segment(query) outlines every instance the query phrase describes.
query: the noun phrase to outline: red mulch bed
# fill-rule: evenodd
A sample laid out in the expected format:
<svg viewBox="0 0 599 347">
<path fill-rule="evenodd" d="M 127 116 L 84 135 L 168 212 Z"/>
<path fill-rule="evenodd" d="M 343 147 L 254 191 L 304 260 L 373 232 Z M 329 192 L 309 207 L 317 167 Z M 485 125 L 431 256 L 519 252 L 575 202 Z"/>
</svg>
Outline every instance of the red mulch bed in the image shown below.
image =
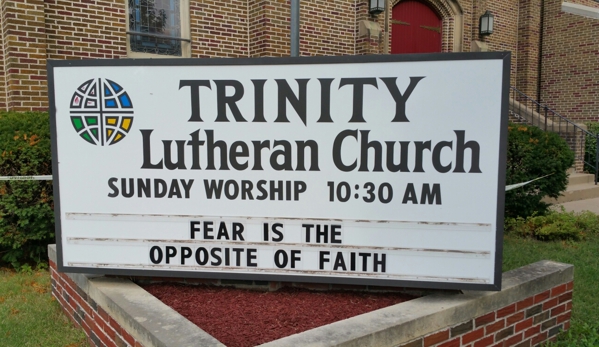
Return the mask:
<svg viewBox="0 0 599 347">
<path fill-rule="evenodd" d="M 284 287 L 275 292 L 265 292 L 228 287 L 196 286 L 173 284 L 150 284 L 143 288 L 228 347 L 251 347 L 314 328 L 409 300 L 415 297 L 398 293 L 375 293 L 340 291 L 317 292 L 304 289 Z"/>
</svg>

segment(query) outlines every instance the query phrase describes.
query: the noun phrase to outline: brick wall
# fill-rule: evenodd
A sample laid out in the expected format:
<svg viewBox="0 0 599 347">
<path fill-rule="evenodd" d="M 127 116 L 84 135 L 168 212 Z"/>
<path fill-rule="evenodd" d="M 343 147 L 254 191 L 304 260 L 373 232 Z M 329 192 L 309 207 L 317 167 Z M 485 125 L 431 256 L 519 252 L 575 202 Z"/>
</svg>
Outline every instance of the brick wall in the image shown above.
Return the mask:
<svg viewBox="0 0 599 347">
<path fill-rule="evenodd" d="M 4 26 L 4 10 L 5 4 L 4 2 L 0 4 L 0 110 L 3 111 L 8 109 L 7 102 L 7 94 L 6 75 L 4 53 L 5 55 L 4 34 L 5 31 Z"/>
<path fill-rule="evenodd" d="M 44 25 L 44 0 L 3 0 L 2 5 L 2 18 L 4 57 L 4 69 L 6 81 L 6 101 L 8 108 L 16 111 L 39 110 L 47 110 L 47 93 L 46 70 L 46 37 Z"/>
<path fill-rule="evenodd" d="M 517 75 L 516 80 L 511 83 L 525 94 L 534 99 L 538 99 L 539 65 L 541 34 L 541 0 L 528 0 L 524 1 L 520 1 L 518 28 L 518 48 Z"/>
<path fill-rule="evenodd" d="M 356 1 L 355 4 L 355 38 L 355 55 L 377 54 L 381 53 L 382 41 L 377 36 L 359 35 L 359 23 L 362 21 L 375 21 L 384 28 L 384 15 L 379 15 L 376 20 L 370 16 L 368 11 L 369 7 L 368 2 L 364 1 Z M 384 33 L 380 33 L 380 35 L 384 35 Z"/>
<path fill-rule="evenodd" d="M 290 0 L 249 0 L 251 17 L 250 18 L 250 32 L 251 37 L 250 42 L 256 42 L 257 46 L 252 46 L 250 50 L 252 56 L 256 57 L 269 56 L 281 57 L 290 55 L 289 39 L 290 35 Z M 300 44 L 300 53 L 302 48 Z"/>
<path fill-rule="evenodd" d="M 473 19 L 473 23 L 472 40 L 480 40 L 487 43 L 490 51 L 512 51 L 511 62 L 511 84 L 513 85 L 516 80 L 516 76 L 518 63 L 518 29 L 519 7 L 519 0 L 506 0 L 500 1 L 486 0 L 476 1 Z M 479 17 L 484 14 L 487 9 L 494 15 L 494 30 L 493 34 L 480 38 L 479 35 Z"/>
<path fill-rule="evenodd" d="M 363 20 L 371 20 L 367 10 L 368 6 L 366 1 L 342 0 L 321 1 L 315 0 L 302 0 L 300 4 L 300 55 L 307 56 L 369 54 L 379 53 L 382 43 L 379 37 L 358 37 L 358 21 Z M 249 0 L 249 10 L 250 56 L 256 57 L 267 56 L 290 56 L 290 0 L 276 0 L 272 1 L 260 0 Z M 383 16 L 379 16 L 379 21 L 384 21 Z"/>
<path fill-rule="evenodd" d="M 248 1 L 240 0 L 217 0 L 198 1 L 190 0 L 190 23 L 192 42 L 191 48 L 192 52 L 192 57 L 197 58 L 224 57 L 248 57 L 250 53 L 249 45 L 248 16 Z"/>
<path fill-rule="evenodd" d="M 530 347 L 555 338 L 560 331 L 569 329 L 571 316 L 573 281 L 555 287 L 517 302 L 450 327 L 427 335 L 401 345 L 399 347 L 455 347 L 459 346 L 478 347 L 488 346 L 499 347 L 515 346 L 520 347 Z"/>
<path fill-rule="evenodd" d="M 304 49 L 302 55 L 316 56 L 329 55 L 350 55 L 354 54 L 356 30 L 355 23 L 356 11 L 353 0 L 330 0 L 326 1 L 310 0 L 304 0 L 300 2 L 300 38 L 301 36 L 300 48 Z"/>
<path fill-rule="evenodd" d="M 574 152 L 575 158 L 573 167 L 576 172 L 580 173 L 584 172 L 585 159 L 586 159 L 590 162 L 594 162 L 594 158 L 585 158 L 585 149 L 586 134 L 581 131 L 572 131 L 568 132 L 562 133 L 560 135 L 566 142 L 570 148 Z"/>
<path fill-rule="evenodd" d="M 0 109 L 25 110 L 43 110 L 47 108 L 45 59 L 123 58 L 127 56 L 126 13 L 125 2 L 121 0 L 7 0 L 1 2 L 0 69 Z M 551 0 L 545 4 L 545 27 L 542 34 L 544 51 L 542 55 L 541 99 L 563 114 L 577 121 L 599 120 L 599 104 L 597 100 L 599 72 L 599 20 L 561 12 L 561 1 Z M 190 0 L 191 57 L 238 57 L 289 56 L 290 0 Z M 471 40 L 478 40 L 478 19 L 487 9 L 495 14 L 495 34 L 481 39 L 487 42 L 491 51 L 512 50 L 512 84 L 537 100 L 538 85 L 540 30 L 540 0 L 429 0 L 431 4 L 443 17 L 443 52 L 454 51 L 454 40 L 460 40 L 455 29 L 461 15 L 462 27 L 461 51 L 469 51 Z M 374 18 L 368 15 L 368 0 L 301 0 L 301 56 L 326 55 L 385 54 L 384 14 Z M 359 22 L 363 20 L 377 21 L 383 29 L 381 36 L 359 35 Z M 570 2 L 599 9 L 599 3 L 593 0 L 571 0 Z M 399 0 L 388 0 L 389 10 Z"/>
<path fill-rule="evenodd" d="M 45 0 L 45 26 L 47 42 L 46 50 L 48 59 L 72 59 L 103 58 L 110 59 L 123 58 L 127 56 L 126 43 L 126 25 L 125 2 L 121 0 L 92 1 L 88 0 Z"/>
<path fill-rule="evenodd" d="M 50 261 L 52 292 L 53 297 L 59 302 L 64 312 L 73 324 L 82 328 L 87 336 L 90 346 L 96 347 L 138 347 L 142 345 L 134 338 L 101 307 L 80 288 L 67 274 L 57 272 L 55 262 Z"/>
<path fill-rule="evenodd" d="M 470 52 L 471 48 L 471 43 L 473 39 L 473 31 L 478 31 L 478 17 L 475 16 L 475 7 L 478 1 L 459 0 L 458 3 L 462 9 L 463 23 L 462 52 Z M 476 23 L 473 21 L 476 20 Z"/>
<path fill-rule="evenodd" d="M 268 45 L 269 36 L 267 35 L 266 28 L 269 21 L 266 11 L 266 5 L 265 0 L 248 0 L 248 16 L 249 20 L 248 24 L 249 46 L 249 57 L 259 57 L 264 56 Z"/>
<path fill-rule="evenodd" d="M 542 68 L 542 88 L 541 99 L 561 114 L 578 122 L 591 121 L 599 121 L 599 39 L 599 20 L 562 12 L 560 0 L 545 1 L 545 15 L 543 41 Z M 571 2 L 599 9 L 599 3 L 592 0 L 576 0 Z"/>
</svg>

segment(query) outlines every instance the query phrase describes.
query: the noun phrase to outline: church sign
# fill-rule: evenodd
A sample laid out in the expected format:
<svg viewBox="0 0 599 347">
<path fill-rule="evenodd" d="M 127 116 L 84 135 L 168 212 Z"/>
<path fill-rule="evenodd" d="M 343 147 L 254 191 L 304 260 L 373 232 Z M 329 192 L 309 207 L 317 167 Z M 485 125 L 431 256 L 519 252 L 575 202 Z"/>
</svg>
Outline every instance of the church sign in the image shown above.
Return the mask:
<svg viewBox="0 0 599 347">
<path fill-rule="evenodd" d="M 496 290 L 500 289 L 510 53 L 455 54 L 298 58 L 48 61 L 51 112 L 58 268 L 62 271 L 111 274 L 311 282 L 439 288 Z"/>
</svg>

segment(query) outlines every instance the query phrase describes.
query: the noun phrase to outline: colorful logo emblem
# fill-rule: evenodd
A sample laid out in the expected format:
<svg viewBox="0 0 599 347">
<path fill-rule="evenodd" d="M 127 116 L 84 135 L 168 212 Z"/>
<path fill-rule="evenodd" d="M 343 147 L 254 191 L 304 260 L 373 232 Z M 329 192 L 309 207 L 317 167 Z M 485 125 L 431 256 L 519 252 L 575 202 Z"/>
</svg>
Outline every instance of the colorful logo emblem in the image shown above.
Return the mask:
<svg viewBox="0 0 599 347">
<path fill-rule="evenodd" d="M 131 129 L 133 121 L 133 106 L 130 98 L 126 91 L 118 84 L 110 80 L 101 78 L 87 80 L 76 90 L 71 99 L 70 107 L 71 123 L 81 138 L 89 143 L 102 146 L 115 144 L 121 141 Z"/>
</svg>

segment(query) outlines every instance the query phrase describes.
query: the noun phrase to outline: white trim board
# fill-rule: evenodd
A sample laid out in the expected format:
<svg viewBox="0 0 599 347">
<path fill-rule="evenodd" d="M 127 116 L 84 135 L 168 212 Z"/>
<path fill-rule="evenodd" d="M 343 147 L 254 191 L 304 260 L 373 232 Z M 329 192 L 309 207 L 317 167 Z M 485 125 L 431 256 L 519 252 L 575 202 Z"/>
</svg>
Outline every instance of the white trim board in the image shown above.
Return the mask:
<svg viewBox="0 0 599 347">
<path fill-rule="evenodd" d="M 562 2 L 562 12 L 578 15 L 595 19 L 599 19 L 599 8 L 595 8 L 587 6 L 566 2 Z"/>
</svg>

